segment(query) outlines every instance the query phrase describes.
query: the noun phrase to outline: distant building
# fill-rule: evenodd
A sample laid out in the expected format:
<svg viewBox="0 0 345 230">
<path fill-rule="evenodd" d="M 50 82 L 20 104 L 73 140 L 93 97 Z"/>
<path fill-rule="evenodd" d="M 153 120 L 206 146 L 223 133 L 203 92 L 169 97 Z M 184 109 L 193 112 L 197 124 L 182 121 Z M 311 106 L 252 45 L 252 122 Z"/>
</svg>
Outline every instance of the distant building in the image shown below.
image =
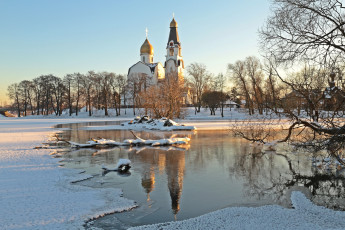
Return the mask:
<svg viewBox="0 0 345 230">
<path fill-rule="evenodd" d="M 345 86 L 344 82 L 340 78 L 341 84 L 336 85 L 335 78 L 336 75 L 333 73 L 331 73 L 330 78 L 328 82 L 330 87 L 326 87 L 323 93 L 323 102 L 324 110 L 331 111 L 340 110 L 344 110 L 345 106 L 344 99 L 345 101 L 345 97 L 344 86 Z"/>
</svg>

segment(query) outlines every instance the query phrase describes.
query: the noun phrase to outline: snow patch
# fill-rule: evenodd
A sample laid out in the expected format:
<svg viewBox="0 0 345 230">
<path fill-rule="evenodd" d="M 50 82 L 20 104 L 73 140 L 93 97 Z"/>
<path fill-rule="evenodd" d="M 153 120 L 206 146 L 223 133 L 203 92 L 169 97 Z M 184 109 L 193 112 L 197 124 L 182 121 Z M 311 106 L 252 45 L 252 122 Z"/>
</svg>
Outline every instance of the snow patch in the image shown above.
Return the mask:
<svg viewBox="0 0 345 230">
<path fill-rule="evenodd" d="M 130 228 L 130 230 L 141 230 L 148 229 L 153 230 L 158 229 L 163 230 L 186 229 L 215 229 L 213 230 L 223 229 L 287 229 L 291 230 L 300 229 L 320 230 L 325 229 L 345 229 L 345 222 L 343 221 L 345 217 L 345 212 L 335 211 L 314 205 L 303 193 L 295 191 L 296 192 L 292 192 L 291 199 L 294 209 L 289 209 L 274 205 L 250 208 L 248 207 L 233 207 L 220 210 L 187 220 L 163 223 L 152 225 L 142 226 Z"/>
</svg>

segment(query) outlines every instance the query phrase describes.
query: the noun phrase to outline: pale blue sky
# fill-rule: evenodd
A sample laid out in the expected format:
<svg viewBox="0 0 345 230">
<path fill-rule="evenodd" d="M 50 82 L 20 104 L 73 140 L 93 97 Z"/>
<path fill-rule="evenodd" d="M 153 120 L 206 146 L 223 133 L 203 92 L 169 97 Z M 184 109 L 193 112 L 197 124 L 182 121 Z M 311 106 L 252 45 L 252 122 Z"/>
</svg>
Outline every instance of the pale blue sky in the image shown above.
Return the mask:
<svg viewBox="0 0 345 230">
<path fill-rule="evenodd" d="M 264 24 L 269 12 L 269 0 L 226 0 L 212 1 L 196 0 L 154 1 L 130 0 L 126 1 L 108 0 L 61 0 L 57 1 L 41 0 L 0 0 L 0 77 L 1 81 L 0 90 L 0 103 L 4 101 L 8 85 L 23 80 L 30 80 L 43 74 L 52 74 L 62 77 L 68 73 L 80 72 L 85 74 L 88 70 L 103 71 L 109 71 L 117 73 L 127 73 L 129 67 L 139 60 L 139 49 L 145 39 L 145 27 L 149 30 L 149 40 L 154 48 L 154 61 L 164 62 L 165 49 L 169 33 L 169 26 L 173 12 L 178 23 L 183 57 L 187 66 L 193 62 L 200 62 L 205 64 L 211 72 L 217 74 L 221 72 L 225 73 L 227 64 L 250 55 L 259 55 L 258 46 L 258 29 Z"/>
</svg>

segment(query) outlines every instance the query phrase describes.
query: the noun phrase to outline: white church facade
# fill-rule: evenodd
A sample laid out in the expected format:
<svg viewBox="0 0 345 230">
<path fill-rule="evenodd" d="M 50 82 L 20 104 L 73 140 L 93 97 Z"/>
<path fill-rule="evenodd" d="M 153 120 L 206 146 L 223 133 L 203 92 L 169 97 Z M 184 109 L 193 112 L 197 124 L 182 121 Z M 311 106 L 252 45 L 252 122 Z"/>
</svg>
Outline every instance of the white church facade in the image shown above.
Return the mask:
<svg viewBox="0 0 345 230">
<path fill-rule="evenodd" d="M 146 39 L 140 49 L 140 60 L 129 68 L 127 77 L 128 77 L 129 82 L 134 79 L 145 79 L 145 87 L 159 84 L 159 82 L 163 81 L 167 78 L 172 74 L 177 75 L 179 80 L 184 80 L 184 62 L 181 53 L 181 43 L 179 39 L 178 30 L 178 25 L 174 17 L 170 24 L 170 31 L 168 40 L 166 48 L 166 59 L 163 66 L 161 62 L 154 62 L 154 50 L 146 35 Z M 141 88 L 144 86 L 140 86 Z"/>
</svg>

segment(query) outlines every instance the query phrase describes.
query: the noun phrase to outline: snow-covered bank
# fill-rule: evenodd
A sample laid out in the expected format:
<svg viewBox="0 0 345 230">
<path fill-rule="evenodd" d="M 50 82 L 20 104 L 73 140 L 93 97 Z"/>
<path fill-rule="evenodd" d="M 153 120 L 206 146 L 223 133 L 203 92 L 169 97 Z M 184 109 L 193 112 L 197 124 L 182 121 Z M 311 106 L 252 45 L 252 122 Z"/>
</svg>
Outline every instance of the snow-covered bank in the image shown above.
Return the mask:
<svg viewBox="0 0 345 230">
<path fill-rule="evenodd" d="M 157 119 L 153 119 L 147 116 L 142 116 L 144 117 L 136 117 L 132 120 L 131 121 L 122 123 L 121 126 L 125 127 L 126 129 L 135 130 L 144 130 L 142 129 L 151 130 L 174 131 L 179 130 L 193 130 L 197 129 L 193 126 L 185 126 L 184 124 L 180 124 L 170 119 L 164 118 Z"/>
<path fill-rule="evenodd" d="M 101 216 L 105 214 L 127 210 L 135 206 L 134 202 L 121 197 L 122 193 L 121 189 L 94 189 L 69 183 L 75 181 L 80 175 L 78 171 L 59 167 L 59 159 L 50 157 L 51 150 L 41 149 L 34 149 L 34 147 L 39 146 L 46 141 L 47 135 L 52 131 L 51 126 L 60 123 L 81 122 L 84 120 L 68 119 L 26 119 L 6 118 L 0 120 L 0 210 L 1 216 L 0 225 L 0 229 L 81 229 L 86 220 Z M 86 119 L 83 121 L 90 121 L 90 119 Z"/>
<path fill-rule="evenodd" d="M 72 142 L 68 142 L 70 143 L 72 147 L 83 148 L 90 148 L 100 146 L 105 147 L 126 146 L 142 146 L 146 145 L 154 147 L 159 146 L 166 146 L 173 145 L 171 146 L 185 145 L 189 143 L 190 139 L 191 138 L 185 137 L 183 138 L 171 138 L 167 139 L 149 140 L 145 140 L 141 138 L 133 139 L 127 139 L 122 142 L 118 142 L 113 140 L 104 139 L 100 139 L 96 140 L 96 139 L 89 141 L 85 144 L 83 144 Z"/>
<path fill-rule="evenodd" d="M 345 224 L 344 220 L 345 216 L 345 212 L 335 211 L 314 205 L 311 201 L 307 199 L 303 193 L 299 192 L 292 192 L 291 199 L 294 209 L 289 209 L 274 205 L 251 208 L 245 207 L 235 207 L 223 209 L 194 218 L 182 221 L 171 222 L 145 226 L 130 228 L 131 230 L 158 229 L 163 230 L 188 229 L 262 229 L 289 229 L 293 230 L 298 229 L 322 230 L 327 229 L 345 229 Z"/>
</svg>

